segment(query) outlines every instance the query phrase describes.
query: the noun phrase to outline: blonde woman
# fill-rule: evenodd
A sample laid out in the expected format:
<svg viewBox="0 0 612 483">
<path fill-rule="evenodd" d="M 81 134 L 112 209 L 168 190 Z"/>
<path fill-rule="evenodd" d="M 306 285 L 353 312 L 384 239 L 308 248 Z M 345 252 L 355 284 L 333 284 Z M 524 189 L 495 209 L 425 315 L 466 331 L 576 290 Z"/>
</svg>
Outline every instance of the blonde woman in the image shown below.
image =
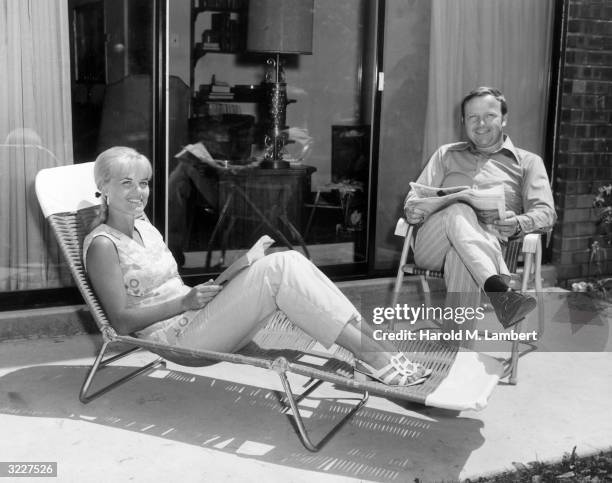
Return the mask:
<svg viewBox="0 0 612 483">
<path fill-rule="evenodd" d="M 99 219 L 84 241 L 83 254 L 89 277 L 110 321 L 118 332 L 186 348 L 232 352 L 244 347 L 277 310 L 283 311 L 292 322 L 327 347 L 335 343 L 355 353 L 357 370 L 388 385 L 410 385 L 422 382 L 431 371 L 411 361 L 390 344 L 376 341 L 371 337 L 372 330 L 351 303 L 326 276 L 297 251 L 286 251 L 268 255 L 257 261 L 223 287 L 210 282 L 191 287 L 185 285 L 179 275 L 176 263 L 158 231 L 142 216 L 148 200 L 152 168 L 147 158 L 131 148 L 115 147 L 102 152 L 95 161 L 94 176 L 102 201 Z"/>
</svg>

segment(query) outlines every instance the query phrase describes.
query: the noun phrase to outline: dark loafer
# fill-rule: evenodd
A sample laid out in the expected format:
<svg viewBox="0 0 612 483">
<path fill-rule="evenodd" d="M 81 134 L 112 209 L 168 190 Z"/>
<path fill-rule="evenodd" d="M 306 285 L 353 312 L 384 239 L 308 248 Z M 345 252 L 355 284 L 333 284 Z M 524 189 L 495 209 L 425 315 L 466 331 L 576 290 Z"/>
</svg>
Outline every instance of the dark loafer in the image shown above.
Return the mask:
<svg viewBox="0 0 612 483">
<path fill-rule="evenodd" d="M 513 290 L 509 290 L 505 292 L 487 292 L 498 319 L 504 328 L 508 328 L 518 323 L 530 312 L 535 309 L 537 304 L 536 299 L 532 297 Z"/>
</svg>

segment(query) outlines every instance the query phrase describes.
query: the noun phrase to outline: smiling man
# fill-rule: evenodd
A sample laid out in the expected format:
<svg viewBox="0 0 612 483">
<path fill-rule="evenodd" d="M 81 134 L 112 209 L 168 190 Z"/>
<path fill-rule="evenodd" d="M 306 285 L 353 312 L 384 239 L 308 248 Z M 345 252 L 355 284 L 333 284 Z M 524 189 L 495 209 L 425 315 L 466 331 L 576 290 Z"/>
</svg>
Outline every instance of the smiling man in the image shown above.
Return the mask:
<svg viewBox="0 0 612 483">
<path fill-rule="evenodd" d="M 419 225 L 415 241 L 415 261 L 420 267 L 432 270 L 443 270 L 448 293 L 479 294 L 482 288 L 490 299 L 500 323 L 507 328 L 517 323 L 536 306 L 536 299 L 511 290 L 507 283 L 509 274 L 503 258 L 500 239 L 484 226 L 492 223 L 501 238 L 514 237 L 521 234 L 551 228 L 555 222 L 556 217 L 550 184 L 542 159 L 533 153 L 517 148 L 503 131 L 508 119 L 508 110 L 505 97 L 499 90 L 489 87 L 479 87 L 468 94 L 461 103 L 461 119 L 468 141 L 443 145 L 433 154 L 416 183 L 437 187 L 466 185 L 476 189 L 483 189 L 502 184 L 505 192 L 506 210 L 504 219 L 491 218 L 490 212 L 478 213 L 465 203 L 456 203 L 427 217 L 418 209 L 406 209 L 406 218 L 409 224 Z M 407 200 L 416 195 L 410 191 Z"/>
</svg>

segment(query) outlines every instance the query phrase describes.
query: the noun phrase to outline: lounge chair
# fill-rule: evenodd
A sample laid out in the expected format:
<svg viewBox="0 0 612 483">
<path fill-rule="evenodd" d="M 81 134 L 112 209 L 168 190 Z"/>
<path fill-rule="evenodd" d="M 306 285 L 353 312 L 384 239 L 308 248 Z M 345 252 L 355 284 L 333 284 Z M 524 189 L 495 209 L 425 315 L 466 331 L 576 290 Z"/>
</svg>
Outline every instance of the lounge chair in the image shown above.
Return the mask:
<svg viewBox="0 0 612 483">
<path fill-rule="evenodd" d="M 353 376 L 353 355 L 340 348 L 321 359 L 318 353 L 309 353 L 317 343 L 278 312 L 260 332 L 246 350 L 239 353 L 223 353 L 208 351 L 183 349 L 119 334 L 112 327 L 91 287 L 82 263 L 82 242 L 90 222 L 96 213 L 99 200 L 94 196 L 93 163 L 84 163 L 41 170 L 36 176 L 36 191 L 41 208 L 55 235 L 78 288 L 102 334 L 103 344 L 82 386 L 79 397 L 83 403 L 87 403 L 132 378 L 152 369 L 168 360 L 186 366 L 200 366 L 221 361 L 250 365 L 275 371 L 279 376 L 301 440 L 305 447 L 312 451 L 318 451 L 345 422 L 366 403 L 369 393 L 453 410 L 482 409 L 503 372 L 503 366 L 497 359 L 471 351 L 460 351 L 453 347 L 439 346 L 428 341 L 408 342 L 399 345 L 402 350 L 414 352 L 414 359 L 432 369 L 433 373 L 423 384 L 407 387 L 393 387 L 367 380 L 356 380 Z M 361 392 L 361 400 L 322 440 L 315 444 L 309 438 L 298 408 L 299 401 L 323 382 L 329 382 L 343 388 Z M 99 370 L 139 349 L 145 349 L 157 355 L 156 359 L 126 376 L 103 387 L 92 390 L 92 383 Z M 287 373 L 305 376 L 313 382 L 297 398 L 293 393 Z M 104 358 L 109 348 L 118 345 L 129 346 L 129 350 Z M 312 363 L 313 358 L 324 363 Z"/>
</svg>

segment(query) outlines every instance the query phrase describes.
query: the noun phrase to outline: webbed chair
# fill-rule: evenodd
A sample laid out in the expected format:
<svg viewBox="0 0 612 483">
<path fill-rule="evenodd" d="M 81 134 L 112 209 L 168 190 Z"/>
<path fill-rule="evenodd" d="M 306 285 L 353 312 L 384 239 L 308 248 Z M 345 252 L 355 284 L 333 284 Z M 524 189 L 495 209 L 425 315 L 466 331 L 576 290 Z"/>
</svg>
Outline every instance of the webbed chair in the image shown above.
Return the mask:
<svg viewBox="0 0 612 483">
<path fill-rule="evenodd" d="M 36 191 L 43 213 L 56 237 L 75 282 L 102 334 L 102 345 L 88 373 L 80 391 L 79 398 L 83 403 L 87 403 L 135 377 L 169 361 L 186 366 L 202 366 L 221 361 L 239 364 L 247 364 L 274 371 L 279 375 L 286 398 L 285 403 L 305 447 L 312 451 L 318 451 L 345 422 L 366 403 L 369 393 L 452 410 L 482 409 L 503 372 L 503 366 L 496 358 L 470 351 L 461 351 L 426 341 L 411 341 L 400 344 L 399 349 L 413 353 L 411 358 L 432 369 L 432 374 L 423 384 L 407 387 L 393 387 L 367 380 L 356 380 L 353 376 L 353 355 L 341 348 L 329 353 L 314 352 L 315 341 L 287 320 L 282 312 L 277 312 L 246 349 L 237 354 L 179 348 L 117 333 L 108 320 L 101 305 L 91 287 L 82 262 L 82 243 L 90 223 L 97 211 L 98 199 L 94 197 L 93 162 L 41 170 L 36 176 Z M 299 411 L 299 402 L 318 387 L 324 381 L 362 394 L 358 402 L 346 416 L 339 421 L 325 437 L 315 444 L 310 439 Z M 148 350 L 157 356 L 152 362 L 105 386 L 93 388 L 96 375 L 105 368 L 137 350 Z M 308 377 L 310 382 L 298 397 L 294 395 L 288 377 L 289 373 Z M 110 347 L 122 345 L 123 352 L 106 355 Z"/>
<path fill-rule="evenodd" d="M 521 280 L 520 290 L 524 292 L 528 290 L 529 285 L 532 281 L 538 301 L 537 315 L 538 319 L 538 327 L 541 336 L 543 328 L 543 304 L 541 299 L 542 289 L 542 276 L 541 271 L 542 253 L 541 232 L 534 232 L 518 237 L 509 239 L 502 247 L 503 256 L 510 273 Z M 428 278 L 441 279 L 445 278 L 443 271 L 428 270 L 417 266 L 412 260 L 411 253 L 414 254 L 415 232 L 415 226 L 408 224 L 404 218 L 400 218 L 396 226 L 395 235 L 404 237 L 404 241 L 393 292 L 392 307 L 396 307 L 404 281 L 415 281 L 419 283 L 425 299 L 425 306 L 431 306 L 431 293 Z M 536 345 L 530 342 L 525 349 L 521 350 L 521 342 L 514 340 L 511 345 L 510 355 L 504 362 L 505 369 L 502 377 L 508 377 L 508 382 L 516 385 L 518 377 L 518 362 L 519 358 L 537 349 Z M 521 331 L 522 321 L 512 328 L 517 332 Z M 522 261 L 522 270 L 518 270 L 520 261 Z"/>
</svg>

